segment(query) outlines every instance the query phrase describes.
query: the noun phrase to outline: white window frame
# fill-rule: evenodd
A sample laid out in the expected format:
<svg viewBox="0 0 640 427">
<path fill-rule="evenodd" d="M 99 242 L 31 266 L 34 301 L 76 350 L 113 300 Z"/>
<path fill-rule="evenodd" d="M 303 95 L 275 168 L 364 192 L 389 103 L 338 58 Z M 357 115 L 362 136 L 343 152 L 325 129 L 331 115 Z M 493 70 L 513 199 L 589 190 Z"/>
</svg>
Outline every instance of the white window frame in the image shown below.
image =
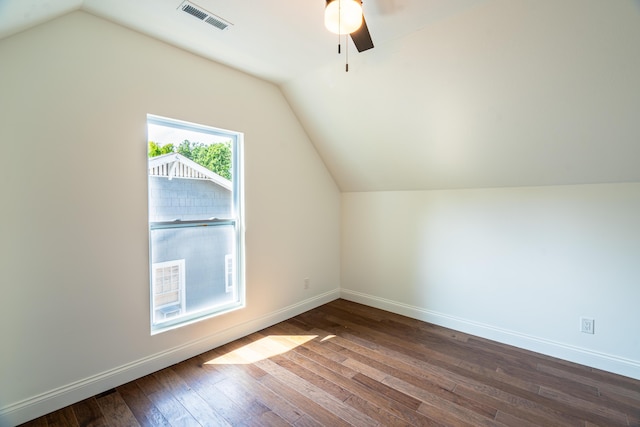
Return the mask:
<svg viewBox="0 0 640 427">
<path fill-rule="evenodd" d="M 233 266 L 231 286 L 229 288 L 229 277 L 227 267 L 227 256 L 225 256 L 225 290 L 234 294 L 234 302 L 211 310 L 205 310 L 192 313 L 186 313 L 186 308 L 182 309 L 182 315 L 165 319 L 155 319 L 154 310 L 153 271 L 150 275 L 150 303 L 151 335 L 187 325 L 245 307 L 246 303 L 245 293 L 244 262 L 245 251 L 244 246 L 244 223 L 243 134 L 241 133 L 159 116 L 147 114 L 147 124 L 156 124 L 169 127 L 225 137 L 232 141 L 232 212 L 230 218 L 216 218 L 176 223 L 172 221 L 149 223 L 149 247 L 150 255 L 149 268 L 153 269 L 153 264 L 161 264 L 151 262 L 151 254 L 153 250 L 151 242 L 151 231 L 155 229 L 161 229 L 205 226 L 230 225 L 234 226 L 234 250 L 231 256 Z M 185 292 L 187 285 L 183 278 Z"/>
</svg>

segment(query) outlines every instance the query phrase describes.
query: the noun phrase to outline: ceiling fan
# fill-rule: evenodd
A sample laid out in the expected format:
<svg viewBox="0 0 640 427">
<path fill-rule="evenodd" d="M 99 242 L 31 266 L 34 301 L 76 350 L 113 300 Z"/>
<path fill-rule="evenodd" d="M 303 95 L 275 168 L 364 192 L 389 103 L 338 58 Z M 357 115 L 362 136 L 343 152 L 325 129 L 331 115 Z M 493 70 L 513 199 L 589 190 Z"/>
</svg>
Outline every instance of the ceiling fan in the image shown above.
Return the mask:
<svg viewBox="0 0 640 427">
<path fill-rule="evenodd" d="M 325 25 L 329 31 L 338 34 L 349 34 L 359 53 L 375 47 L 362 12 L 362 0 L 326 0 L 325 15 Z"/>
</svg>

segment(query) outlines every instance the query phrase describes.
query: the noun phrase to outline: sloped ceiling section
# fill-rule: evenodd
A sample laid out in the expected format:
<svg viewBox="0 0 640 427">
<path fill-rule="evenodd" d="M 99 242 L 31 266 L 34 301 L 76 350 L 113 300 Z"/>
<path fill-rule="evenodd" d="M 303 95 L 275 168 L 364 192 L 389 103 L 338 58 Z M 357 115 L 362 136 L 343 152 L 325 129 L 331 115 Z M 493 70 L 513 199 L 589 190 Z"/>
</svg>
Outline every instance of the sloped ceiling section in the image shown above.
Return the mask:
<svg viewBox="0 0 640 427">
<path fill-rule="evenodd" d="M 446 0 L 364 0 L 363 6 L 375 48 L 359 54 L 349 42 L 349 73 L 344 72 L 345 55 L 337 55 L 337 37 L 324 29 L 322 19 L 325 0 L 233 1 L 193 0 L 196 5 L 234 24 L 229 30 L 219 31 L 178 10 L 182 0 L 0 0 L 0 38 L 78 8 L 279 85 L 342 191 L 441 189 L 640 181 L 640 30 L 640 0 Z"/>
<path fill-rule="evenodd" d="M 373 55 L 353 57 L 348 75 L 329 65 L 282 85 L 285 93 L 343 191 L 366 191 L 492 187 L 638 181 L 640 177 L 640 3 L 628 1 L 489 1 L 401 38 L 376 47 Z"/>
</svg>

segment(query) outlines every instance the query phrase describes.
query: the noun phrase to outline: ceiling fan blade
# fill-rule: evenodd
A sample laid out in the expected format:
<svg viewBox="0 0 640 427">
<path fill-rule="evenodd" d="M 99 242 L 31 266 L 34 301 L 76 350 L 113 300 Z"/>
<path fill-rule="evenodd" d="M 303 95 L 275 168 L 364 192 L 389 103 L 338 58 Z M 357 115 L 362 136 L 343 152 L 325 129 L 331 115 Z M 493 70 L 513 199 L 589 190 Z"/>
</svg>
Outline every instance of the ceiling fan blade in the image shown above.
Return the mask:
<svg viewBox="0 0 640 427">
<path fill-rule="evenodd" d="M 359 52 L 365 51 L 374 47 L 374 45 L 363 15 L 363 21 L 361 27 L 357 30 L 350 34 L 353 42 Z"/>
</svg>

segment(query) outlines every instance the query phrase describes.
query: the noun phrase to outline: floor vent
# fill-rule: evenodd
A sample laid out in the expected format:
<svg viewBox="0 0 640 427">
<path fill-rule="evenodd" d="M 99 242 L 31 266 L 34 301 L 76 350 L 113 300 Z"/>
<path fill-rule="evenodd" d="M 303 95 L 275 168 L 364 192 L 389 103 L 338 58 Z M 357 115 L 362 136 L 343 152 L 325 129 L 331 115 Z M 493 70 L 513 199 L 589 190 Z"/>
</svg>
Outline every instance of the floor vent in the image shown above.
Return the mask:
<svg viewBox="0 0 640 427">
<path fill-rule="evenodd" d="M 198 6 L 188 1 L 184 1 L 179 7 L 180 10 L 193 16 L 204 22 L 205 22 L 221 30 L 224 30 L 233 25 L 231 23 L 218 16 L 213 14 Z"/>
</svg>

